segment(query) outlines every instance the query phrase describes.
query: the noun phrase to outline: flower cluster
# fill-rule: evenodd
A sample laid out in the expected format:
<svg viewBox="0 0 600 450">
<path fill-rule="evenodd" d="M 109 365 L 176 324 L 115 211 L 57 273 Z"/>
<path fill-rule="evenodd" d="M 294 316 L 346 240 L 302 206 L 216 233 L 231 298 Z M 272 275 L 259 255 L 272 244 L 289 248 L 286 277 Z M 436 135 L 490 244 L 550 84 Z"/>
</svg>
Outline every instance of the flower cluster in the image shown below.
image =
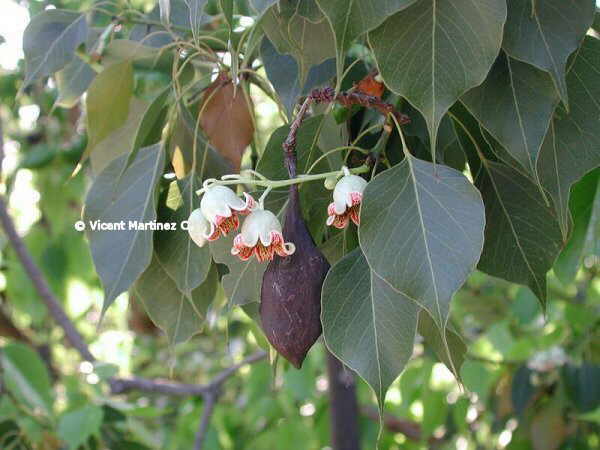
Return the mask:
<svg viewBox="0 0 600 450">
<path fill-rule="evenodd" d="M 229 187 L 215 185 L 207 188 L 201 200 L 200 208 L 192 211 L 188 220 L 188 231 L 193 241 L 201 247 L 208 241 L 213 241 L 239 228 L 240 224 L 240 215 L 248 215 L 242 226 L 241 233 L 236 236 L 231 253 L 238 256 L 241 260 L 246 261 L 254 255 L 261 262 L 273 259 L 275 254 L 283 257 L 292 255 L 295 250 L 294 244 L 284 242 L 281 225 L 276 216 L 269 211 L 263 209 L 250 194 L 244 193 L 244 200 L 237 196 Z"/>
<path fill-rule="evenodd" d="M 208 241 L 213 241 L 240 228 L 240 216 L 247 216 L 241 227 L 241 231 L 234 239 L 231 254 L 237 256 L 243 261 L 247 261 L 254 255 L 259 262 L 272 261 L 275 255 L 283 257 L 292 255 L 295 251 L 295 244 L 284 241 L 281 225 L 277 217 L 271 212 L 263 208 L 261 199 L 258 203 L 249 193 L 243 193 L 244 199 L 237 196 L 234 191 L 223 185 L 214 184 L 205 187 L 200 207 L 190 214 L 188 222 L 188 231 L 192 240 L 201 247 Z M 352 174 L 344 167 L 344 176 L 336 183 L 333 194 L 333 201 L 328 208 L 327 225 L 342 229 L 352 221 L 358 226 L 360 222 L 359 209 L 367 182 L 362 178 Z"/>
</svg>

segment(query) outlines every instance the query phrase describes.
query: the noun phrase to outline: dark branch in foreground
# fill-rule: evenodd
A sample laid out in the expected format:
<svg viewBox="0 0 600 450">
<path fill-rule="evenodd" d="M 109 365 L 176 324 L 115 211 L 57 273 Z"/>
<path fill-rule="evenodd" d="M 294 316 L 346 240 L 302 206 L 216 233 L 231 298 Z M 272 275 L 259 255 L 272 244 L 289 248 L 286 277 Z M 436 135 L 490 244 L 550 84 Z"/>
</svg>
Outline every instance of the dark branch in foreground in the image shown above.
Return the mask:
<svg viewBox="0 0 600 450">
<path fill-rule="evenodd" d="M 246 358 L 239 363 L 225 369 L 214 377 L 209 383 L 202 385 L 180 383 L 157 379 L 148 379 L 136 377 L 126 378 L 113 377 L 108 380 L 111 392 L 115 395 L 135 390 L 150 393 L 159 393 L 176 396 L 202 396 L 205 401 L 204 411 L 195 441 L 195 450 L 202 449 L 204 440 L 215 405 L 219 398 L 221 385 L 238 370 L 245 365 L 265 359 L 266 354 L 263 350 Z M 51 291 L 43 274 L 32 258 L 22 239 L 17 232 L 13 221 L 9 214 L 4 196 L 0 196 L 0 223 L 9 241 L 37 291 L 55 321 L 63 330 L 67 340 L 78 352 L 84 360 L 93 362 L 97 360 L 90 351 L 83 337 L 63 310 L 61 304 Z M 0 168 L 4 157 L 4 148 L 2 124 L 0 120 Z"/>
</svg>

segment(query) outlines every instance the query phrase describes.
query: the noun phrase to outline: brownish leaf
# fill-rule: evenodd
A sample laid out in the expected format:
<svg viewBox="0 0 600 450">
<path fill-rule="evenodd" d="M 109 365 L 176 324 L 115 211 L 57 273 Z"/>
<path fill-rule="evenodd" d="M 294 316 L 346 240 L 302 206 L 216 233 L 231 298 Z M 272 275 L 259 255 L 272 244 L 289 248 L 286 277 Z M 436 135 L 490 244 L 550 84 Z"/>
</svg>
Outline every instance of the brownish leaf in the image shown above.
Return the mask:
<svg viewBox="0 0 600 450">
<path fill-rule="evenodd" d="M 254 126 L 250 110 L 251 105 L 246 98 L 241 86 L 235 87 L 228 75 L 220 75 L 204 93 L 203 102 L 203 110 L 201 118 L 201 125 L 209 139 L 210 143 L 227 159 L 231 162 L 235 170 L 239 170 L 243 152 L 250 143 L 254 132 Z"/>
</svg>

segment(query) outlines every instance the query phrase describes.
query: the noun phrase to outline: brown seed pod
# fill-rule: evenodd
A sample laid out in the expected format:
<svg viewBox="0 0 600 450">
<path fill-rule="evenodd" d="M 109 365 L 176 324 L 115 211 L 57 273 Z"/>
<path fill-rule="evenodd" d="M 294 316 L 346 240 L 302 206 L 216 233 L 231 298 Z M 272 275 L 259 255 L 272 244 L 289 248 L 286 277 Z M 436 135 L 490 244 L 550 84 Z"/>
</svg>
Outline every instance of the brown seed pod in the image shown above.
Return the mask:
<svg viewBox="0 0 600 450">
<path fill-rule="evenodd" d="M 260 310 L 260 314 L 263 331 L 273 347 L 297 368 L 301 367 L 307 353 L 321 334 L 320 310 L 321 288 L 327 273 L 330 267 L 324 256 L 316 246 L 301 215 L 297 186 L 291 186 L 283 231 L 285 241 L 294 243 L 296 247 L 295 253 L 287 258 L 276 257 L 270 262 L 263 276 Z"/>
</svg>

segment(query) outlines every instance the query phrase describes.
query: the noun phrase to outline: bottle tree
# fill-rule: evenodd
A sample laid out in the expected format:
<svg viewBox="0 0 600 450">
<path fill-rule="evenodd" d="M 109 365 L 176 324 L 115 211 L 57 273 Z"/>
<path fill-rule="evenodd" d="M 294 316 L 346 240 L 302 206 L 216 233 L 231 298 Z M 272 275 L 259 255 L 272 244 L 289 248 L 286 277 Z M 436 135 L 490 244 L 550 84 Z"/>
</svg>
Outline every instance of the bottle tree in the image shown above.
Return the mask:
<svg viewBox="0 0 600 450">
<path fill-rule="evenodd" d="M 86 11 L 46 10 L 33 17 L 23 37 L 27 70 L 22 89 L 51 76 L 58 89 L 57 108 L 84 103 L 87 144 L 78 168 L 89 172 L 91 182 L 82 218 L 94 263 L 105 290 L 103 312 L 125 291 L 135 292 L 154 322 L 175 345 L 199 332 L 213 300 L 224 291 L 231 307 L 239 306 L 253 316 L 276 353 L 297 368 L 321 334 L 328 350 L 369 384 L 381 408 L 388 388 L 401 373 L 411 355 L 417 333 L 458 378 L 466 349 L 458 331 L 448 322 L 452 298 L 474 269 L 530 288 L 544 309 L 547 301 L 546 275 L 552 268 L 561 279 L 572 280 L 590 241 L 590 214 L 572 214 L 571 204 L 583 211 L 593 203 L 598 182 L 576 183 L 600 164 L 600 45 L 594 0 L 374 0 L 369 2 L 330 0 L 164 0 L 147 13 L 100 2 Z M 272 131 L 253 104 L 256 96 L 272 99 L 284 124 Z M 123 222 L 124 229 L 108 229 L 100 224 Z"/>
</svg>

